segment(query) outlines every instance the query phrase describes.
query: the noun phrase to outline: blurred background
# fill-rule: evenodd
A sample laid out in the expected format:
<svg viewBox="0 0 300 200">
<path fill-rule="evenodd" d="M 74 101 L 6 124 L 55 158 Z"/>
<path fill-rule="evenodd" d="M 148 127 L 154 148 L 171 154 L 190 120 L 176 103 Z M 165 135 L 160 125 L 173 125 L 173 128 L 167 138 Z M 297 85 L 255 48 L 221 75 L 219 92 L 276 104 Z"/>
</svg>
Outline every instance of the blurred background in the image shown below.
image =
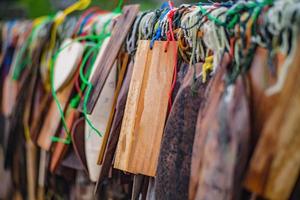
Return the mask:
<svg viewBox="0 0 300 200">
<path fill-rule="evenodd" d="M 77 0 L 0 0 L 0 19 L 28 18 L 34 18 L 40 16 L 51 14 L 55 13 L 55 12 L 68 6 L 75 2 Z M 151 9 L 160 7 L 164 1 L 160 0 L 125 0 L 124 3 L 127 4 L 137 3 L 141 5 L 141 10 Z M 97 5 L 104 9 L 112 10 L 118 5 L 118 0 L 92 0 L 92 5 Z M 173 0 L 175 5 L 179 5 L 183 3 L 187 3 L 200 2 L 195 0 Z"/>
</svg>

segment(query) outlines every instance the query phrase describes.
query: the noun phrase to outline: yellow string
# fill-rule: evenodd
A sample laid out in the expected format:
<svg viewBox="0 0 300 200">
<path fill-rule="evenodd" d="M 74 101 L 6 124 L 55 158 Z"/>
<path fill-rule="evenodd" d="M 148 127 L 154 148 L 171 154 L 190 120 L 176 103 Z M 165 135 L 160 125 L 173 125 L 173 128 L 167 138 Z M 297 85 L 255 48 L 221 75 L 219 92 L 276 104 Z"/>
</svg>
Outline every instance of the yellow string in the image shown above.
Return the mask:
<svg viewBox="0 0 300 200">
<path fill-rule="evenodd" d="M 202 66 L 202 82 L 205 83 L 207 78 L 207 73 L 208 71 L 213 69 L 213 56 L 209 56 L 205 58 L 205 62 Z"/>
<path fill-rule="evenodd" d="M 78 10 L 82 10 L 86 8 L 90 5 L 91 1 L 92 0 L 79 0 L 79 1 L 73 4 L 64 10 L 57 13 L 55 17 L 53 27 L 51 31 L 51 35 L 49 47 L 48 52 L 52 53 L 55 47 L 56 41 L 56 35 L 58 27 L 62 24 L 67 16 L 68 15 L 73 12 Z M 50 69 L 52 59 L 51 58 L 47 65 L 48 72 Z M 46 86 L 47 87 L 45 88 L 50 90 L 50 87 L 49 82 Z"/>
<path fill-rule="evenodd" d="M 30 132 L 29 127 L 27 123 L 25 123 L 24 126 L 24 130 L 25 140 L 28 141 L 30 140 Z"/>
</svg>

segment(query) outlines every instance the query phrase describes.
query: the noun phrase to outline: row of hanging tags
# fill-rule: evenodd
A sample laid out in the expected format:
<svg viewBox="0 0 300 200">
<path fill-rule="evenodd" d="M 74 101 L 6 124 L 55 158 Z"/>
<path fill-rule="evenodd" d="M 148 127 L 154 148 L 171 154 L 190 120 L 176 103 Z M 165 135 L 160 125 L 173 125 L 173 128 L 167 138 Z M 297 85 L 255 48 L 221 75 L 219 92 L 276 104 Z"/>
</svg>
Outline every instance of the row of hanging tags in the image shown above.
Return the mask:
<svg viewBox="0 0 300 200">
<path fill-rule="evenodd" d="M 101 51 L 98 55 L 100 47 L 106 44 L 115 19 L 121 12 L 120 8 L 122 1 L 113 12 L 103 11 L 96 7 L 90 8 L 79 17 L 67 17 L 72 11 L 85 9 L 91 2 L 84 0 L 76 3 L 65 10 L 53 16 L 47 16 L 36 19 L 32 22 L 27 20 L 13 21 L 1 24 L 3 47 L 1 53 L 2 63 L 1 67 L 2 73 L 3 88 L 2 105 L 5 122 L 4 126 L 6 131 L 3 136 L 3 144 L 5 159 L 5 168 L 13 173 L 27 169 L 26 173 L 23 173 L 24 179 L 14 180 L 16 195 L 21 194 L 31 199 L 44 199 L 49 192 L 45 186 L 49 177 L 48 170 L 54 173 L 59 167 L 69 148 L 74 132 L 81 131 L 78 137 L 79 144 L 73 142 L 75 150 L 85 167 L 85 172 L 89 171 L 86 162 L 91 160 L 84 158 L 92 154 L 93 149 L 84 149 L 84 147 L 95 147 L 91 136 L 101 137 L 101 132 L 106 121 L 101 119 L 101 123 L 95 128 L 91 118 L 87 113 L 80 115 L 76 109 L 80 101 L 84 100 L 82 92 L 87 88 L 91 89 L 89 78 L 93 71 L 93 67 L 101 56 Z M 13 160 L 20 150 L 26 152 L 26 158 L 19 161 Z M 110 107 L 112 97 L 108 96 L 105 100 L 104 110 L 101 110 L 106 114 L 105 109 Z M 116 71 L 111 76 L 109 87 L 113 93 Z M 90 169 L 91 179 L 95 180 L 93 170 Z M 23 136 L 26 140 L 26 146 L 21 145 Z M 19 180 L 27 180 L 27 184 L 20 183 Z M 86 135 L 84 130 L 80 129 L 82 126 L 87 128 Z M 25 168 L 24 159 L 28 160 Z M 92 156 L 92 163 L 96 162 Z M 75 170 L 77 164 L 73 163 Z M 86 118 L 87 124 L 83 123 Z M 85 140 L 87 144 L 83 145 Z M 75 127 L 76 123 L 79 128 Z"/>
<path fill-rule="evenodd" d="M 25 29 L 17 27 L 17 36 L 29 29 L 33 28 L 29 36 L 18 38 L 19 49 L 6 76 L 4 90 L 7 87 L 3 100 L 9 106 L 3 106 L 7 116 L 12 116 L 11 128 L 6 149 L 6 166 L 10 166 L 13 161 L 9 158 L 14 150 L 12 145 L 17 138 L 13 138 L 13 132 L 24 132 L 19 129 L 18 123 L 23 123 L 26 141 L 34 140 L 42 150 L 40 154 L 40 176 L 45 169 L 46 151 L 51 151 L 50 171 L 55 172 L 69 145 L 73 146 L 91 180 L 96 181 L 108 175 L 107 169 L 114 161 L 114 167 L 131 173 L 155 176 L 164 126 L 168 113 L 172 108 L 172 94 L 176 80 L 178 60 L 183 60 L 193 66 L 200 61 L 204 63 L 200 71 L 194 70 L 194 82 L 200 78 L 204 83 L 215 74 L 225 53 L 229 54 L 231 59 L 230 72 L 227 76 L 227 84 L 233 84 L 239 75 L 248 71 L 257 46 L 268 48 L 273 56 L 278 50 L 287 57 L 279 75 L 277 83 L 265 92 L 269 95 L 279 92 L 282 87 L 296 47 L 296 39 L 298 32 L 298 3 L 292 1 L 288 3 L 267 1 L 251 2 L 225 3 L 186 5 L 175 8 L 170 1 L 163 5 L 161 9 L 139 13 L 137 7 L 126 7 L 119 18 L 120 10 L 105 14 L 97 9 L 88 10 L 77 22 L 71 18 L 63 20 L 70 10 L 52 17 L 40 18 L 32 22 L 11 22 L 3 27 L 4 32 L 9 33 L 20 23 Z M 112 131 L 116 115 L 115 106 L 131 65 L 132 75 L 128 91 L 128 95 L 120 132 L 115 135 L 118 144 L 111 144 Z M 13 42 L 8 33 L 5 37 L 3 57 L 8 59 L 9 47 Z M 108 146 L 115 150 L 115 160 L 106 153 Z M 120 55 L 124 41 L 127 54 Z M 19 103 L 14 106 L 11 101 L 17 97 Z M 23 80 L 16 86 L 9 85 L 16 83 L 12 80 Z M 106 169 L 97 165 L 96 159 L 100 165 L 106 162 Z M 35 174 L 34 169 L 28 169 L 28 174 Z M 33 91 L 43 85 L 38 94 Z M 25 96 L 17 95 L 18 90 L 23 92 Z M 38 185 L 43 188 L 43 177 Z M 78 110 L 83 112 L 81 120 Z M 35 149 L 34 144 L 26 148 Z M 275 70 L 272 65 L 270 64 L 271 71 Z M 35 114 L 30 112 L 36 108 Z M 114 30 L 110 35 L 109 29 Z M 23 59 L 27 63 L 20 63 Z M 34 104 L 35 100 L 41 103 Z M 33 155 L 28 152 L 28 157 Z"/>
<path fill-rule="evenodd" d="M 170 191 L 176 186 L 170 182 L 170 165 L 164 169 L 159 170 L 171 157 L 172 153 L 168 154 L 165 161 L 162 154 L 164 148 L 171 148 L 171 140 L 166 141 L 166 146 L 160 147 L 163 137 L 165 121 L 166 117 L 166 102 L 163 106 L 161 99 L 156 112 L 154 106 L 160 98 L 159 94 L 169 94 L 169 105 L 172 105 L 171 96 L 176 80 L 177 62 L 181 59 L 195 67 L 198 62 L 203 62 L 202 70 L 193 69 L 194 77 L 193 82 L 200 78 L 205 84 L 209 76 L 214 76 L 224 59 L 224 54 L 228 54 L 231 62 L 227 67 L 224 101 L 228 102 L 233 101 L 233 94 L 239 91 L 239 87 L 233 87 L 240 76 L 248 73 L 255 55 L 259 48 L 265 48 L 270 52 L 267 56 L 269 69 L 272 75 L 273 83 L 263 90 L 264 95 L 276 98 L 297 95 L 293 94 L 287 95 L 286 89 L 288 72 L 296 62 L 295 57 L 297 50 L 299 27 L 296 23 L 299 19 L 299 10 L 297 1 L 286 2 L 282 1 L 269 1 L 251 2 L 223 3 L 201 3 L 194 5 L 183 5 L 177 9 L 167 4 L 159 10 L 141 13 L 137 18 L 133 26 L 133 30 L 127 40 L 127 48 L 129 52 L 136 52 L 135 65 L 131 83 L 121 131 L 114 164 L 116 168 L 136 174 L 142 174 L 155 177 L 157 168 L 161 174 L 157 175 L 156 180 L 164 182 L 158 185 L 163 189 L 158 189 L 160 195 L 157 199 L 186 199 L 187 196 L 182 196 L 175 192 L 170 195 Z M 262 164 L 261 168 L 256 166 L 257 162 L 267 162 L 271 155 L 264 150 L 267 141 L 272 137 L 283 134 L 283 129 L 278 133 L 267 129 L 258 131 L 263 133 L 251 162 L 245 182 L 245 187 L 255 193 L 270 199 L 288 199 L 298 179 L 299 165 L 299 158 L 288 160 L 296 166 L 293 171 L 294 177 L 284 186 L 274 183 L 288 172 L 287 168 L 281 172 L 277 171 L 278 167 L 276 163 L 282 159 L 280 153 L 282 146 L 278 146 L 271 151 L 277 155 L 272 166 L 272 172 L 266 172 L 268 163 Z M 165 83 L 159 76 L 151 80 L 155 76 L 153 63 L 161 69 L 176 66 L 173 71 L 168 73 L 173 75 L 173 82 L 168 84 L 164 91 L 159 91 L 157 87 L 163 88 Z M 207 192 L 203 194 L 203 188 L 195 193 L 189 189 L 189 198 L 194 199 L 210 198 L 215 199 L 228 197 L 237 198 L 233 192 L 224 193 L 222 197 L 211 195 Z M 167 47 L 170 42 L 175 40 L 178 44 L 179 58 L 175 55 L 169 55 L 165 58 L 161 52 L 159 58 L 163 65 L 155 63 L 158 54 L 154 54 L 157 49 L 173 52 L 178 47 Z M 292 147 L 298 143 L 298 134 L 296 130 L 290 133 L 289 143 Z M 247 140 L 249 146 L 251 138 L 257 141 L 257 136 L 246 136 L 246 128 L 242 139 Z M 166 40 L 164 47 L 157 48 L 155 40 Z M 240 154 L 249 159 L 250 154 L 244 149 Z M 268 123 L 266 118 L 266 124 L 270 124 L 277 120 L 272 117 Z M 157 92 L 149 94 L 146 93 L 155 87 Z M 274 58 L 279 55 L 279 63 L 274 63 Z M 164 63 L 163 59 L 168 59 L 170 66 Z M 183 174 L 171 174 L 179 178 Z M 275 102 L 267 102 L 275 107 Z M 296 151 L 294 148 L 292 155 L 297 155 Z M 260 176 L 267 177 L 263 181 Z M 283 145 L 283 140 L 277 143 Z M 176 160 L 182 163 L 186 160 Z M 238 163 L 241 167 L 246 164 Z M 140 41 L 145 38 L 149 41 Z M 261 117 L 257 115 L 257 121 Z M 231 165 L 231 171 L 235 165 Z M 264 75 L 259 75 L 263 79 Z M 266 112 L 261 114 L 266 116 Z M 159 150 L 161 155 L 159 160 Z M 164 177 L 167 173 L 169 177 Z M 194 184 L 190 182 L 190 187 Z M 222 187 L 231 187 L 223 185 Z"/>
</svg>

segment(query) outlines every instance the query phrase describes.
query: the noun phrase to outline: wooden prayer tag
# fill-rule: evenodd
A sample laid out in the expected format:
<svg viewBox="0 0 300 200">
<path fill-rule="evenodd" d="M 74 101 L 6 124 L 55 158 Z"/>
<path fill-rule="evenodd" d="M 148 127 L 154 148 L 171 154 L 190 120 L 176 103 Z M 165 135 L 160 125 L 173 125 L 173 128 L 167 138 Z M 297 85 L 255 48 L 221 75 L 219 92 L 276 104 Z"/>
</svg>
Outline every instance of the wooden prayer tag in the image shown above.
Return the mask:
<svg viewBox="0 0 300 200">
<path fill-rule="evenodd" d="M 84 49 L 84 47 L 81 43 L 68 38 L 62 43 L 61 47 L 61 51 L 59 54 L 55 63 L 54 70 L 54 87 L 55 91 L 58 91 L 72 76 L 75 72 L 76 70 L 83 53 Z"/>
<path fill-rule="evenodd" d="M 266 122 L 250 163 L 244 185 L 248 189 L 268 199 L 280 199 L 284 200 L 289 198 L 296 183 L 300 170 L 300 123 L 299 125 L 300 117 L 300 81 L 299 77 L 300 73 L 300 67 L 299 69 L 300 60 L 300 56 L 295 56 L 293 61 L 290 67 L 287 78 L 280 94 L 277 105 Z M 299 49 L 300 41 L 299 41 L 295 55 L 299 54 L 300 50 Z"/>
<path fill-rule="evenodd" d="M 166 117 L 169 94 L 171 87 L 176 54 L 177 54 L 177 42 L 169 42 L 167 51 L 165 53 L 165 46 L 166 42 L 158 41 L 154 43 L 153 50 L 150 50 L 150 41 L 139 41 L 132 78 L 130 85 L 120 136 L 116 153 L 114 167 L 121 170 L 137 174 L 143 174 L 149 176 L 155 176 L 163 131 Z"/>
<path fill-rule="evenodd" d="M 113 29 L 111 37 L 106 50 L 103 55 L 100 61 L 92 78 L 92 83 L 94 87 L 88 102 L 87 107 L 87 112 L 90 114 L 94 108 L 98 98 L 104 86 L 106 80 L 110 72 L 119 52 L 126 37 L 139 11 L 139 5 L 131 5 L 129 6 L 124 6 L 122 13 L 119 17 Z M 82 108 L 84 102 L 81 102 L 80 107 Z"/>
<path fill-rule="evenodd" d="M 100 171 L 100 167 L 97 163 L 99 152 L 102 145 L 104 135 L 108 123 L 110 112 L 113 102 L 113 98 L 116 85 L 116 73 L 117 67 L 116 63 L 115 63 L 108 77 L 101 93 L 98 99 L 94 109 L 91 115 L 87 115 L 89 119 L 97 130 L 103 135 L 99 136 L 86 122 L 85 127 L 85 150 L 90 179 L 91 181 L 96 182 L 98 178 Z"/>
</svg>

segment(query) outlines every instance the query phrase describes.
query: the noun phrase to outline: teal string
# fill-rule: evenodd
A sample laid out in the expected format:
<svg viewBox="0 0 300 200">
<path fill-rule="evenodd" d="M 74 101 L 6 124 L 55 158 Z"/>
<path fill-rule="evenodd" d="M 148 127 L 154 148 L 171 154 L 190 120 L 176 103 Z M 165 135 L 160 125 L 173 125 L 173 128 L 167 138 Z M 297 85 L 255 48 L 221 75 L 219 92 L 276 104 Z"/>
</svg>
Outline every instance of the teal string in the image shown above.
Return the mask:
<svg viewBox="0 0 300 200">
<path fill-rule="evenodd" d="M 225 21 L 223 21 L 216 17 L 212 15 L 202 6 L 201 6 L 199 2 L 198 6 L 202 15 L 206 15 L 209 20 L 214 22 L 216 25 L 221 26 L 227 27 L 228 29 L 232 29 L 238 22 L 240 17 L 240 13 L 245 10 L 253 10 L 255 11 L 255 15 L 254 18 L 257 18 L 262 9 L 267 6 L 272 5 L 274 0 L 265 0 L 261 2 L 258 2 L 250 1 L 245 4 L 240 4 L 228 10 L 225 15 L 230 19 L 229 23 Z"/>
</svg>

